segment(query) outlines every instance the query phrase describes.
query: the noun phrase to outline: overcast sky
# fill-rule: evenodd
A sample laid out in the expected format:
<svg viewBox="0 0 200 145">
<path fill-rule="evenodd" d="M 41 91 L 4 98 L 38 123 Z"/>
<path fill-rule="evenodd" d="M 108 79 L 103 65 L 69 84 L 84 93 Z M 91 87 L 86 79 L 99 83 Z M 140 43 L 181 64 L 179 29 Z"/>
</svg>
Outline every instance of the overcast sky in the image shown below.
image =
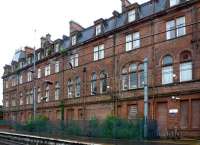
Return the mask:
<svg viewBox="0 0 200 145">
<path fill-rule="evenodd" d="M 52 36 L 52 39 L 62 38 L 63 35 L 69 35 L 69 21 L 72 20 L 76 21 L 84 27 L 87 27 L 93 25 L 94 21 L 100 18 L 108 18 L 112 16 L 113 9 L 121 12 L 121 0 L 0 0 L 0 44 L 1 48 L 0 59 L 0 75 L 3 76 L 3 66 L 10 63 L 14 54 L 15 50 L 25 46 L 31 46 L 33 47 L 36 42 L 36 46 L 39 46 L 40 41 L 40 37 L 45 35 L 49 32 Z M 3 89 L 2 82 L 1 80 L 0 87 L 0 104 L 2 104 L 2 98 L 3 96 L 2 91 Z M 130 0 L 131 3 L 135 2 L 142 3 L 149 0 Z M 34 34 L 34 29 L 38 30 L 36 34 Z"/>
</svg>

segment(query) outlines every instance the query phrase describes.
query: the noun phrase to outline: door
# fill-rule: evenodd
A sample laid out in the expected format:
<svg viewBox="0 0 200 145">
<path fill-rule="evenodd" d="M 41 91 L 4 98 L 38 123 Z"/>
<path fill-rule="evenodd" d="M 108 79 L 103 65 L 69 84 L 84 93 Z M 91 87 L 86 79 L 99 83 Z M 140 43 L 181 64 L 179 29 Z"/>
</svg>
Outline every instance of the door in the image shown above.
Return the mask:
<svg viewBox="0 0 200 145">
<path fill-rule="evenodd" d="M 161 137 L 165 137 L 166 136 L 167 126 L 167 113 L 168 115 L 167 107 L 167 103 L 158 103 L 157 106 L 157 114 L 156 112 L 158 126 L 158 130 Z"/>
</svg>

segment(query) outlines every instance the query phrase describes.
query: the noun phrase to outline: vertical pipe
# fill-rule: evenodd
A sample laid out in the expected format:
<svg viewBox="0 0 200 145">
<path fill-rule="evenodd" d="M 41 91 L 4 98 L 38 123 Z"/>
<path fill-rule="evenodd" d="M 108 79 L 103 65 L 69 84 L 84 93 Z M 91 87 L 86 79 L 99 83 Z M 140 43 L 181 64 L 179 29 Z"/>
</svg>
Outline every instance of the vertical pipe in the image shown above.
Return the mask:
<svg viewBox="0 0 200 145">
<path fill-rule="evenodd" d="M 35 121 L 36 115 L 36 92 L 35 79 L 36 65 L 35 67 L 36 63 L 35 65 L 36 61 L 36 57 L 35 54 L 36 56 L 35 51 L 35 46 L 34 48 L 34 56 L 33 69 L 33 87 L 34 85 L 33 90 L 33 110 L 34 114 L 33 112 L 34 119 Z"/>
</svg>

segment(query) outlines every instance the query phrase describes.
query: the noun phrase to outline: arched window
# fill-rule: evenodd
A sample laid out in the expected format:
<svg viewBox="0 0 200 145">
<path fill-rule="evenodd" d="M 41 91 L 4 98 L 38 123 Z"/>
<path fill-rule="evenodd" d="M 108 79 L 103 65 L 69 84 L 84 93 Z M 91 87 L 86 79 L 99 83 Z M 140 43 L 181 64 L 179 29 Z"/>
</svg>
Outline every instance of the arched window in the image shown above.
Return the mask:
<svg viewBox="0 0 200 145">
<path fill-rule="evenodd" d="M 47 84 L 45 91 L 45 99 L 47 103 L 49 100 L 50 93 L 49 92 L 49 86 Z"/>
<path fill-rule="evenodd" d="M 128 88 L 129 85 L 128 72 L 127 68 L 123 68 L 122 71 L 122 89 L 124 90 L 128 90 L 129 86 Z"/>
<path fill-rule="evenodd" d="M 67 83 L 67 91 L 68 95 L 67 93 L 68 98 L 72 98 L 73 94 L 73 83 L 71 79 L 69 79 Z"/>
<path fill-rule="evenodd" d="M 75 97 L 80 97 L 81 89 L 81 84 L 80 77 L 76 77 L 75 82 Z"/>
<path fill-rule="evenodd" d="M 55 100 L 59 100 L 60 94 L 60 86 L 59 82 L 56 82 L 55 87 Z"/>
<path fill-rule="evenodd" d="M 139 88 L 143 88 L 144 86 L 144 65 L 143 64 L 139 64 L 138 67 L 138 86 Z"/>
<path fill-rule="evenodd" d="M 137 65 L 135 64 L 131 64 L 129 67 L 129 74 L 130 72 L 129 79 L 129 89 L 133 89 L 137 88 Z"/>
<path fill-rule="evenodd" d="M 185 51 L 181 53 L 180 58 L 180 82 L 188 81 L 192 80 L 192 56 L 190 52 L 189 51 Z"/>
<path fill-rule="evenodd" d="M 100 93 L 103 94 L 101 93 L 106 93 L 107 91 L 107 73 L 103 71 L 103 72 L 100 73 Z"/>
<path fill-rule="evenodd" d="M 96 73 L 93 73 L 91 77 L 91 95 L 96 95 L 97 93 L 97 77 Z"/>
<path fill-rule="evenodd" d="M 173 83 L 173 58 L 169 55 L 167 55 L 163 58 L 162 63 L 162 84 L 168 84 Z"/>
</svg>

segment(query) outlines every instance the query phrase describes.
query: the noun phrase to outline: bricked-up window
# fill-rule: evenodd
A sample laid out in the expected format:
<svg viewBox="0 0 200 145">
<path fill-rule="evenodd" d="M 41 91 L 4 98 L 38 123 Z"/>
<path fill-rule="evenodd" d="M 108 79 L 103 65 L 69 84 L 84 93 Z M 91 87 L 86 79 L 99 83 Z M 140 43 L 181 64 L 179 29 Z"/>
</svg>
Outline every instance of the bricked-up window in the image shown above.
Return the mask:
<svg viewBox="0 0 200 145">
<path fill-rule="evenodd" d="M 134 32 L 136 33 L 126 35 L 126 51 L 128 51 L 139 48 L 140 46 L 140 32 Z"/>
<path fill-rule="evenodd" d="M 180 17 L 174 20 L 168 21 L 166 24 L 166 32 L 167 30 L 166 35 L 166 39 L 168 40 L 173 39 L 173 38 L 182 36 L 186 34 L 186 29 L 185 24 L 186 26 L 185 17 Z"/>
<path fill-rule="evenodd" d="M 70 59 L 70 63 L 72 67 L 78 67 L 79 61 L 79 55 L 77 54 L 75 54 L 71 56 Z"/>
<path fill-rule="evenodd" d="M 194 128 L 199 129 L 200 127 L 200 100 L 192 100 L 192 128 L 193 128 L 196 129 Z"/>
<path fill-rule="evenodd" d="M 42 98 L 41 94 L 41 90 L 42 89 L 38 88 L 37 93 L 37 100 L 39 104 L 41 101 L 41 96 Z"/>
<path fill-rule="evenodd" d="M 77 36 L 75 35 L 71 37 L 71 42 L 72 46 L 76 45 L 77 41 Z"/>
<path fill-rule="evenodd" d="M 132 22 L 135 21 L 136 17 L 136 10 L 134 9 L 135 10 L 130 10 L 128 13 L 128 22 Z"/>
<path fill-rule="evenodd" d="M 172 7 L 179 4 L 180 2 L 180 0 L 170 0 L 170 7 Z"/>
<path fill-rule="evenodd" d="M 75 97 L 80 97 L 81 93 L 81 82 L 80 77 L 76 77 L 75 82 Z"/>
<path fill-rule="evenodd" d="M 144 86 L 144 66 L 145 65 L 142 64 L 138 65 L 138 86 L 139 88 L 143 88 Z"/>
<path fill-rule="evenodd" d="M 61 62 L 57 61 L 55 63 L 55 73 L 58 73 L 60 70 L 60 63 Z"/>
<path fill-rule="evenodd" d="M 91 77 L 91 95 L 96 95 L 97 93 L 97 77 L 96 73 L 93 73 Z"/>
<path fill-rule="evenodd" d="M 185 129 L 188 128 L 189 120 L 189 101 L 181 101 L 180 106 L 180 125 L 181 129 Z"/>
<path fill-rule="evenodd" d="M 104 45 L 101 45 L 94 47 L 94 61 L 96 61 L 104 58 Z"/>
<path fill-rule="evenodd" d="M 40 78 L 41 78 L 41 68 L 38 68 L 37 73 L 37 77 Z"/>
<path fill-rule="evenodd" d="M 32 72 L 29 71 L 27 74 L 27 80 L 28 82 L 32 81 Z"/>
<path fill-rule="evenodd" d="M 55 89 L 55 100 L 59 100 L 60 94 L 60 86 L 59 82 L 56 82 Z"/>
<path fill-rule="evenodd" d="M 51 75 L 50 74 L 50 68 L 51 70 L 50 65 L 49 63 L 45 68 L 45 76 Z"/>
<path fill-rule="evenodd" d="M 192 57 L 190 52 L 186 51 L 185 51 L 181 53 L 180 58 L 181 62 L 180 63 L 180 82 L 183 82 L 192 80 Z"/>
<path fill-rule="evenodd" d="M 46 86 L 45 90 L 45 94 L 46 102 L 49 102 L 50 92 L 49 93 L 50 89 L 49 91 L 49 86 Z"/>
<path fill-rule="evenodd" d="M 164 57 L 162 61 L 162 84 L 168 84 L 173 83 L 173 60 L 172 56 L 168 55 Z"/>
<path fill-rule="evenodd" d="M 131 105 L 129 106 L 128 107 L 128 119 L 130 120 L 137 119 L 138 110 L 137 105 Z"/>
<path fill-rule="evenodd" d="M 104 71 L 100 73 L 100 93 L 103 94 L 101 93 L 106 93 L 107 91 L 107 77 L 108 77 L 106 72 Z"/>
<path fill-rule="evenodd" d="M 96 33 L 95 32 L 96 36 L 100 34 L 101 34 L 102 30 L 102 27 L 100 23 L 99 25 L 97 25 L 95 29 L 96 29 L 95 31 Z"/>
<path fill-rule="evenodd" d="M 73 96 L 73 83 L 71 79 L 69 79 L 67 83 L 67 86 L 68 98 L 72 98 Z"/>
</svg>

